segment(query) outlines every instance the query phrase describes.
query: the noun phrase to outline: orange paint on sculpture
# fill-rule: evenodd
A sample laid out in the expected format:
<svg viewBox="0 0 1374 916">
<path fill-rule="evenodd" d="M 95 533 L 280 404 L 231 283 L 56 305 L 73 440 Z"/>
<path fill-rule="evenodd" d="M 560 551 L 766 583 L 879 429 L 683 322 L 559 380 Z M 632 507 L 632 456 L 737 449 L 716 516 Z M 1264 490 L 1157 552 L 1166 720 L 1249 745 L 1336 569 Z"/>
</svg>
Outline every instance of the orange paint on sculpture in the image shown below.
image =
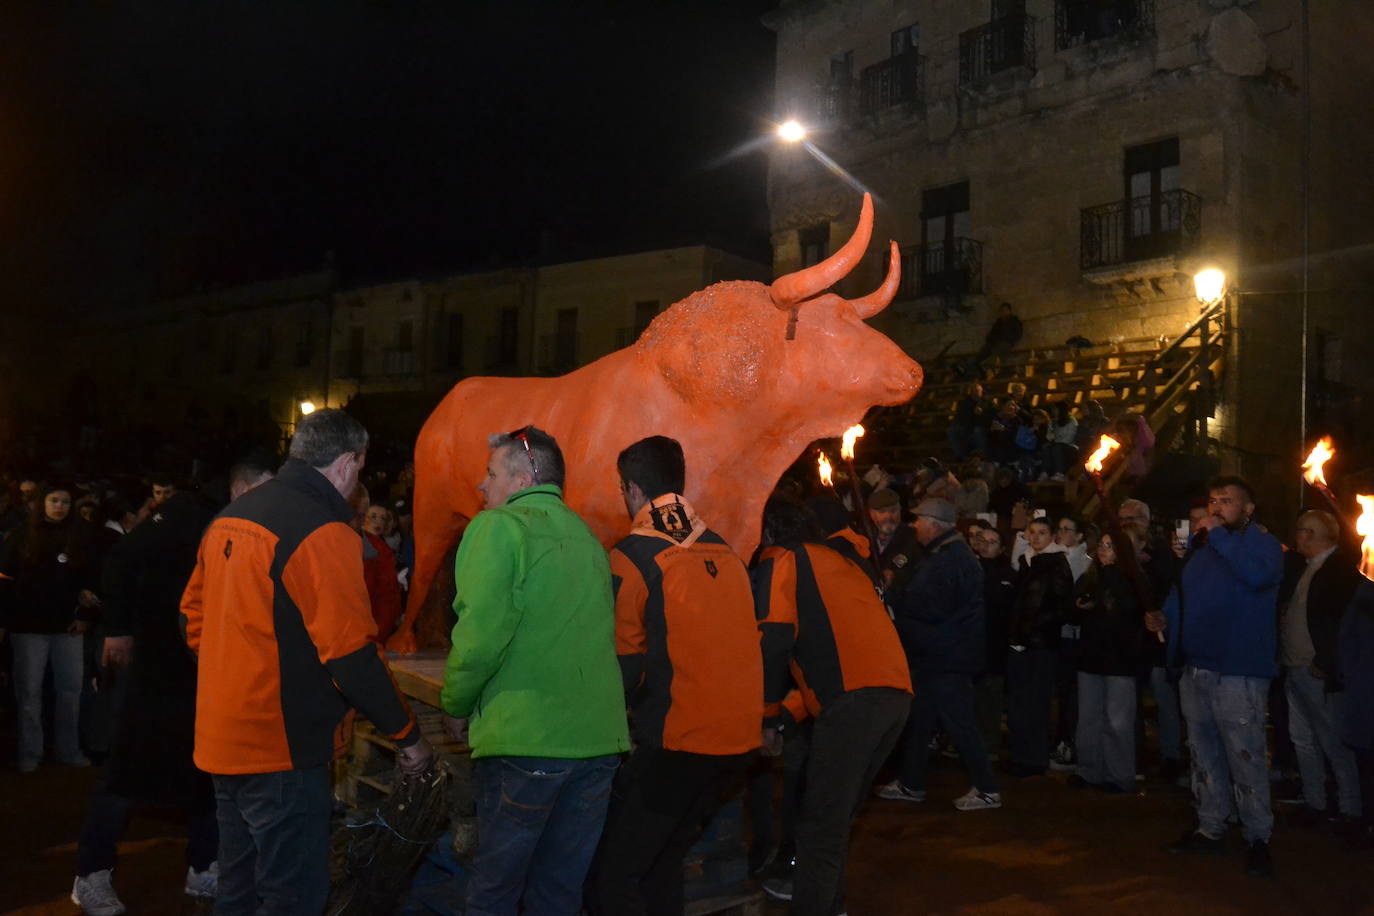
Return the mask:
<svg viewBox="0 0 1374 916">
<path fill-rule="evenodd" d="M 552 434 L 563 449 L 567 471 L 565 498 L 609 547 L 630 528 L 614 463 L 621 449 L 649 435 L 667 435 L 682 443 L 688 472 L 686 497 L 743 558 L 757 546 L 763 504 L 779 478 L 811 442 L 856 423 L 871 406 L 904 404 L 920 389 L 923 370 L 892 341 L 863 322 L 889 304 L 898 287 L 900 265 L 897 244 L 891 243 L 887 278 L 876 292 L 852 301 L 825 291 L 857 265 L 869 244 L 873 221 L 871 200 L 865 195 L 858 225 L 850 241 L 826 261 L 776 280 L 771 286 L 745 281 L 719 283 L 682 299 L 657 317 L 634 344 L 560 378 L 471 378 L 456 385 L 428 418 L 417 442 L 414 523 L 416 554 L 407 619 L 389 647 L 414 652 L 413 628 L 445 556 L 466 523 L 482 508 L 477 486 L 486 470 L 487 435 L 531 424 Z"/>
</svg>

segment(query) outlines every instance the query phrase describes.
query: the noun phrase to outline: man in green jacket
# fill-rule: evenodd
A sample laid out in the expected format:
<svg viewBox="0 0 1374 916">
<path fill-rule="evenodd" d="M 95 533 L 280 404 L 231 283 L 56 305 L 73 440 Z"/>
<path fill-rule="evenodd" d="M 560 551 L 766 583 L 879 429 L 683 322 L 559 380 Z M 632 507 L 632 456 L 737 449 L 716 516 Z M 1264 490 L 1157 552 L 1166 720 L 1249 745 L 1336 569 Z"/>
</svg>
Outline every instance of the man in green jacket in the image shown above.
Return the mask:
<svg viewBox="0 0 1374 916">
<path fill-rule="evenodd" d="M 486 505 L 465 530 L 455 564 L 457 617 L 441 695 L 445 712 L 469 726 L 480 842 L 469 882 L 465 912 L 470 916 L 517 913 L 574 914 L 580 910 L 583 882 L 603 828 L 613 774 L 629 743 L 621 678 L 614 646 L 614 606 L 608 557 L 588 526 L 563 502 L 564 460 L 553 437 L 531 426 L 491 438 L 487 475 L 480 487 Z"/>
</svg>

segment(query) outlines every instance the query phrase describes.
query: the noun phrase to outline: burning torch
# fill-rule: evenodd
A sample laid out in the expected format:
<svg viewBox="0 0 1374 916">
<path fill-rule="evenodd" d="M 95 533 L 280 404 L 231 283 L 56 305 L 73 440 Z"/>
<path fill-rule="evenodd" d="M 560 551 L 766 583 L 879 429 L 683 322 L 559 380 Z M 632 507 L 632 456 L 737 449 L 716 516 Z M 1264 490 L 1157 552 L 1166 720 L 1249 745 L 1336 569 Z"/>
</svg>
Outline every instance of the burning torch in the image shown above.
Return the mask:
<svg viewBox="0 0 1374 916">
<path fill-rule="evenodd" d="M 859 513 L 865 534 L 869 541 L 872 561 L 876 569 L 879 565 L 879 556 L 878 535 L 863 498 L 854 462 L 856 441 L 865 434 L 864 426 L 856 424 L 845 431 L 842 438 L 841 457 L 846 463 L 857 512 Z"/>
<path fill-rule="evenodd" d="M 1150 591 L 1138 562 L 1134 546 L 1121 527 L 1116 506 L 1109 500 L 1102 478 L 1103 464 L 1110 455 L 1120 448 L 1120 442 L 1105 433 L 1100 439 L 1098 447 L 1085 462 L 1084 467 L 1093 480 L 1099 499 L 1099 513 L 1105 516 L 1105 522 L 1123 572 L 1135 591 L 1140 606 L 1146 614 L 1154 612 Z M 1163 632 L 1156 632 L 1157 639 L 1162 643 L 1166 640 Z"/>
<path fill-rule="evenodd" d="M 1324 496 L 1339 519 L 1341 515 L 1337 501 L 1327 483 L 1324 473 L 1325 464 L 1335 455 L 1332 439 L 1328 435 L 1319 440 L 1311 451 L 1302 467 L 1304 480 Z"/>
<path fill-rule="evenodd" d="M 821 483 L 839 500 L 839 496 L 834 486 L 832 474 L 832 465 L 824 451 L 818 448 L 817 453 L 818 475 Z"/>
<path fill-rule="evenodd" d="M 1359 571 L 1366 579 L 1374 581 L 1374 495 L 1357 495 L 1356 499 L 1361 508 L 1361 513 L 1356 522 L 1356 532 L 1362 539 Z"/>
</svg>

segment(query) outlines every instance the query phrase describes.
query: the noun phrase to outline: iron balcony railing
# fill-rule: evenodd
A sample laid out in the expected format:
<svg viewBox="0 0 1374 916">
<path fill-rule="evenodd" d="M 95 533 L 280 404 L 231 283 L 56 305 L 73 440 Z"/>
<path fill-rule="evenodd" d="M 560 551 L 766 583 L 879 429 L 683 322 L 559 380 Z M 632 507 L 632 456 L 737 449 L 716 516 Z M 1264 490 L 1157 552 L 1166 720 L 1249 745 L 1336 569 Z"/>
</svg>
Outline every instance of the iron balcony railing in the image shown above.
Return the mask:
<svg viewBox="0 0 1374 916">
<path fill-rule="evenodd" d="M 860 111 L 863 116 L 872 115 L 894 106 L 903 105 L 919 108 L 923 106 L 925 93 L 925 58 L 913 50 L 866 68 L 861 72 L 860 87 Z"/>
<path fill-rule="evenodd" d="M 1154 0 L 1056 0 L 1055 13 L 1055 50 L 1063 50 L 1108 38 L 1117 37 L 1129 40 L 1137 40 L 1154 35 Z"/>
<path fill-rule="evenodd" d="M 841 124 L 847 122 L 852 110 L 853 83 L 850 79 L 842 82 L 834 82 L 817 90 L 813 106 L 813 116 L 818 124 Z"/>
<path fill-rule="evenodd" d="M 973 239 L 955 238 L 948 242 L 941 241 L 908 248 L 902 251 L 902 277 L 898 297 L 903 300 L 926 296 L 957 296 L 982 293 L 982 243 Z"/>
<path fill-rule="evenodd" d="M 963 32 L 960 36 L 960 86 L 975 86 L 986 82 L 993 74 L 1016 68 L 1036 69 L 1035 38 L 1035 17 L 1017 14 L 998 18 L 982 26 Z"/>
<path fill-rule="evenodd" d="M 1184 190 L 1172 190 L 1081 210 L 1080 262 L 1083 271 L 1187 253 L 1195 248 L 1201 233 L 1201 197 Z"/>
</svg>

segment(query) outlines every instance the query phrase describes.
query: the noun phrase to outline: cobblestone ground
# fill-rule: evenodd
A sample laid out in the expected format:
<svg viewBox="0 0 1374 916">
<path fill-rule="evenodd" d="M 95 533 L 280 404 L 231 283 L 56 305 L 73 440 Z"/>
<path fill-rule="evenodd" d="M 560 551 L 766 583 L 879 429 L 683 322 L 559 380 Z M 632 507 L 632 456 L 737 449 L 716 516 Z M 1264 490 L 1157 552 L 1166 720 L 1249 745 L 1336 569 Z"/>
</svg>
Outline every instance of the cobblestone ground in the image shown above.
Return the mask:
<svg viewBox="0 0 1374 916">
<path fill-rule="evenodd" d="M 1336 837 L 1288 825 L 1281 807 L 1273 845 L 1277 879 L 1266 882 L 1246 877 L 1238 836 L 1229 857 L 1194 859 L 1170 855 L 1163 848 L 1191 823 L 1189 799 L 1183 791 L 1150 780 L 1132 796 L 1107 796 L 1068 788 L 1061 774 L 1006 783 L 1004 809 L 960 814 L 949 803 L 967 787 L 956 765 L 944 759 L 933 770 L 928 801 L 919 805 L 873 800 L 856 826 L 849 868 L 850 914 L 980 913 L 993 914 L 1207 913 L 1212 914 L 1374 913 L 1374 852 L 1348 852 Z M 7 753 L 0 784 L 0 914 L 74 914 L 77 908 L 69 903 L 76 836 L 95 772 L 48 765 L 24 777 L 12 770 Z M 204 913 L 180 893 L 184 872 L 182 831 L 173 812 L 152 810 L 134 818 L 115 875 L 116 887 L 133 914 Z M 786 911 L 770 905 L 769 914 Z"/>
</svg>

